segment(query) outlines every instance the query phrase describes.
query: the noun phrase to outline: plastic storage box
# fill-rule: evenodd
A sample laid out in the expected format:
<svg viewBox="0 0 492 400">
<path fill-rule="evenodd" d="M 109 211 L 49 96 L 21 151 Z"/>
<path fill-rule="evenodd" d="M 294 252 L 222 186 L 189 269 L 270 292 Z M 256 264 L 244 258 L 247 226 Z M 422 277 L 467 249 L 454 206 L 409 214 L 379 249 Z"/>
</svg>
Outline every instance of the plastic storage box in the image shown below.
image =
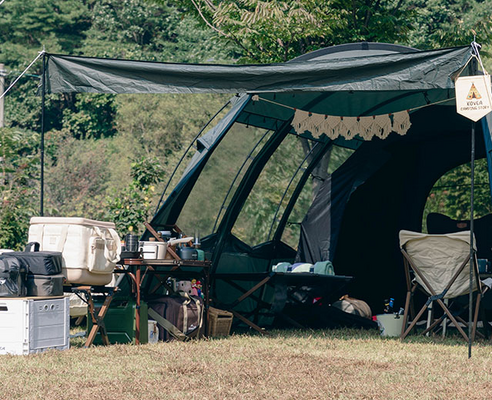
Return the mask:
<svg viewBox="0 0 492 400">
<path fill-rule="evenodd" d="M 136 322 L 135 318 L 136 312 L 136 301 L 132 298 L 114 298 L 111 303 L 109 308 L 105 316 L 104 322 L 110 344 L 123 344 L 135 342 L 135 332 Z M 146 303 L 142 301 L 140 307 L 140 334 L 139 338 L 141 344 L 147 343 L 148 339 L 148 308 Z M 97 297 L 93 297 L 94 305 L 97 310 L 103 305 L 104 299 Z M 94 344 L 102 344 L 102 338 L 99 330 L 94 340 Z M 93 325 L 91 316 L 88 314 L 88 323 L 87 330 L 89 333 Z"/>
<path fill-rule="evenodd" d="M 32 298 L 1 298 L 0 303 L 0 354 L 10 354 L 23 355 L 42 352 L 51 349 L 64 350 L 69 348 L 69 297 Z"/>
<path fill-rule="evenodd" d="M 112 273 L 121 253 L 121 244 L 120 239 L 116 232 L 114 223 L 79 218 L 43 217 L 34 217 L 30 219 L 29 242 L 40 242 L 40 250 L 49 251 L 62 251 L 63 260 L 62 271 L 69 283 L 89 285 L 106 285 L 112 280 Z"/>
</svg>

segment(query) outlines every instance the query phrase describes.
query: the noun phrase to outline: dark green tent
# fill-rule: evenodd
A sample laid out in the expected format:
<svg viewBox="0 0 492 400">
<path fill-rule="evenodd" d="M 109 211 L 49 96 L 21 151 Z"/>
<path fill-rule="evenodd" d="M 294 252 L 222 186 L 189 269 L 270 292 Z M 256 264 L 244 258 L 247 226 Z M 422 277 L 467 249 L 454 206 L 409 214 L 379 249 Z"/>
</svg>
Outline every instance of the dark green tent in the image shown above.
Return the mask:
<svg viewBox="0 0 492 400">
<path fill-rule="evenodd" d="M 181 178 L 151 221 L 151 225 L 158 230 L 167 225 L 176 223 L 186 232 L 200 231 L 202 246 L 212 260 L 214 272 L 266 272 L 279 260 L 315 262 L 321 260 L 332 260 L 337 274 L 355 276 L 350 294 L 368 301 L 379 312 L 385 298 L 394 296 L 402 306 L 405 289 L 402 262 L 398 246 L 398 233 L 400 229 L 420 230 L 426 198 L 436 180 L 450 169 L 470 160 L 470 122 L 457 114 L 454 99 L 454 80 L 460 73 L 468 76 L 472 47 L 464 47 L 425 51 L 388 44 L 360 43 L 332 47 L 311 53 L 284 64 L 258 65 L 204 65 L 172 64 L 47 55 L 47 92 L 133 93 L 235 93 L 228 114 L 196 142 L 196 152 Z M 390 134 L 387 138 L 364 141 L 360 136 L 331 138 L 310 131 L 299 133 L 291 126 L 296 110 L 341 117 L 367 117 L 409 111 L 411 126 L 406 135 Z M 216 297 L 235 295 L 218 284 Z M 483 139 L 477 142 L 478 157 L 486 157 Z"/>
</svg>

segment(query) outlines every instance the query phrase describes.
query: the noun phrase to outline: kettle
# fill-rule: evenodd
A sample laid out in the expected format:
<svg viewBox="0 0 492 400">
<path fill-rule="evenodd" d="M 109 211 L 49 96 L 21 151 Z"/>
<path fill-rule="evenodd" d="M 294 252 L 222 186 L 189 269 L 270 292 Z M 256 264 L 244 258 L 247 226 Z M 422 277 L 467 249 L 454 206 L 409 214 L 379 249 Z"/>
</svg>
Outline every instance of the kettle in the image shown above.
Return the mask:
<svg viewBox="0 0 492 400">
<path fill-rule="evenodd" d="M 180 246 L 176 248 L 177 252 L 177 255 L 183 260 L 197 260 L 198 258 L 198 253 L 195 248 L 190 247 L 186 247 Z"/>
</svg>

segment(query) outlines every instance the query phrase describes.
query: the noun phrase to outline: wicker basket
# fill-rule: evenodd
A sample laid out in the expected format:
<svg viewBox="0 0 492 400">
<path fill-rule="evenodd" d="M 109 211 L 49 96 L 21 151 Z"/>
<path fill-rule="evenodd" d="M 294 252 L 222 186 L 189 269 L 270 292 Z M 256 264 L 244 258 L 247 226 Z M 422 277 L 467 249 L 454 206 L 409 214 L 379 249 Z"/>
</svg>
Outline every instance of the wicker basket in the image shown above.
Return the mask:
<svg viewBox="0 0 492 400">
<path fill-rule="evenodd" d="M 208 337 L 212 337 L 229 336 L 231 327 L 232 326 L 233 314 L 230 312 L 211 307 L 209 307 L 208 333 Z"/>
</svg>

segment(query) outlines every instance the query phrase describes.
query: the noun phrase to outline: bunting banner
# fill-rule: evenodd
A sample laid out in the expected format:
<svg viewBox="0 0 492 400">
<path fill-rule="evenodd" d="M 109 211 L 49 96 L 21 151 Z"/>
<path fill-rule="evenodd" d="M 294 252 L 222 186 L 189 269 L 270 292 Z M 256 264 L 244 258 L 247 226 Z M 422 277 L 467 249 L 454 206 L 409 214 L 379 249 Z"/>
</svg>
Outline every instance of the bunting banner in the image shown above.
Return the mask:
<svg viewBox="0 0 492 400">
<path fill-rule="evenodd" d="M 318 114 L 296 109 L 292 125 L 297 134 L 301 134 L 309 131 L 316 139 L 324 134 L 333 140 L 342 137 L 349 140 L 357 136 L 364 140 L 368 141 L 375 137 L 382 139 L 387 138 L 392 131 L 400 135 L 406 134 L 411 125 L 409 111 L 401 111 L 395 113 L 371 116 L 352 117 Z"/>
</svg>

